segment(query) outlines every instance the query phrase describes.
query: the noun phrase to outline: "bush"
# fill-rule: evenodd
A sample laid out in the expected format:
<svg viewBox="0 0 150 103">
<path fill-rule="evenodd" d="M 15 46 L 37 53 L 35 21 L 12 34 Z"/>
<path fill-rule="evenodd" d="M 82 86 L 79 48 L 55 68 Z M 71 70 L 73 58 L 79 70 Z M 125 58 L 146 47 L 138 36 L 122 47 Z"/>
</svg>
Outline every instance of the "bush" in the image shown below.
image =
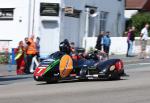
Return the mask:
<svg viewBox="0 0 150 103">
<path fill-rule="evenodd" d="M 150 12 L 140 12 L 132 16 L 132 18 L 128 20 L 128 22 L 127 22 L 127 27 L 129 27 L 129 26 L 135 26 L 136 27 L 136 35 L 138 38 L 139 34 L 140 34 L 141 30 L 145 26 L 146 23 L 149 23 L 150 24 Z M 149 34 L 150 34 L 150 33 Z M 149 36 L 150 36 L 150 35 Z"/>
<path fill-rule="evenodd" d="M 9 55 L 2 53 L 0 55 L 0 64 L 5 64 L 9 62 Z"/>
</svg>

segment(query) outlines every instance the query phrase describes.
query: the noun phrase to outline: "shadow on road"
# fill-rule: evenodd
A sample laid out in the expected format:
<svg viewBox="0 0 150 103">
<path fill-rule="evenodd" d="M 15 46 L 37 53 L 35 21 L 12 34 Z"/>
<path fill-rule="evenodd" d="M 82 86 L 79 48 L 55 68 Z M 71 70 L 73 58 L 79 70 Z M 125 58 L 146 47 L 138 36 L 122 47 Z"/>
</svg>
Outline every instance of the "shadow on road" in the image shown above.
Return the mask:
<svg viewBox="0 0 150 103">
<path fill-rule="evenodd" d="M 0 76 L 0 82 L 8 81 L 12 81 L 24 79 L 33 78 L 31 76 L 27 77 L 29 76 L 10 76 L 6 77 L 4 76 Z"/>
<path fill-rule="evenodd" d="M 95 79 L 91 80 L 93 79 L 89 80 L 65 80 L 56 82 L 48 83 L 44 82 L 36 84 L 38 85 L 43 85 L 54 84 L 58 84 L 71 83 L 84 82 L 94 82 L 98 81 L 103 82 L 116 81 L 125 80 L 129 80 L 125 78 L 122 79 L 118 80 L 109 80 L 99 79 Z"/>
</svg>

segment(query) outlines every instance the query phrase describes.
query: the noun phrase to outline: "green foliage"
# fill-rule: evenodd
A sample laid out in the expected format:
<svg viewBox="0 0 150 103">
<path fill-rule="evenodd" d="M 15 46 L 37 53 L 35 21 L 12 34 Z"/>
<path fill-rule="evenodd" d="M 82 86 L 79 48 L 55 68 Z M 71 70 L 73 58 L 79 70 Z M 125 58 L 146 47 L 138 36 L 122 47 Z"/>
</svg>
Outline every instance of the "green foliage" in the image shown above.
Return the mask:
<svg viewBox="0 0 150 103">
<path fill-rule="evenodd" d="M 136 28 L 136 36 L 139 36 L 141 30 L 147 22 L 148 23 L 150 24 L 150 12 L 140 12 L 136 14 L 132 16 L 132 17 L 129 21 L 128 19 L 127 26 L 127 27 L 131 26 L 135 26 Z"/>
<path fill-rule="evenodd" d="M 8 63 L 9 59 L 9 56 L 3 53 L 0 53 L 0 64 L 4 64 Z"/>
</svg>

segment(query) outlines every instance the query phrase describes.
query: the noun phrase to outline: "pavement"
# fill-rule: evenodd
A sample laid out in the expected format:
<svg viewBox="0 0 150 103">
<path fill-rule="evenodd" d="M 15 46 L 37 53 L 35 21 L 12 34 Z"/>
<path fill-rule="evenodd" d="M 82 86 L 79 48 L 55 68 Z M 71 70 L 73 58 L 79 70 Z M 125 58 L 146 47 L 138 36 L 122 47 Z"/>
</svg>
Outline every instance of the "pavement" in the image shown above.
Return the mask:
<svg viewBox="0 0 150 103">
<path fill-rule="evenodd" d="M 140 59 L 138 55 L 136 55 L 132 57 L 126 57 L 126 55 L 111 55 L 110 58 L 118 58 L 122 60 L 123 60 L 123 61 L 125 65 L 130 64 L 142 63 L 149 62 L 150 61 L 150 57 L 148 57 L 144 59 Z"/>
<path fill-rule="evenodd" d="M 16 74 L 15 69 L 16 71 L 16 65 L 6 64 L 0 64 L 0 77 L 13 76 L 17 75 Z"/>
<path fill-rule="evenodd" d="M 113 58 L 117 58 L 123 60 L 123 61 L 125 65 L 130 64 L 136 64 L 134 63 L 144 62 L 149 60 L 149 58 L 147 59 L 139 59 L 138 56 L 131 57 L 127 57 L 124 55 L 110 55 L 110 59 Z M 0 64 L 0 77 L 9 76 L 15 76 L 16 74 L 15 69 L 16 71 L 16 65 L 6 64 Z"/>
</svg>

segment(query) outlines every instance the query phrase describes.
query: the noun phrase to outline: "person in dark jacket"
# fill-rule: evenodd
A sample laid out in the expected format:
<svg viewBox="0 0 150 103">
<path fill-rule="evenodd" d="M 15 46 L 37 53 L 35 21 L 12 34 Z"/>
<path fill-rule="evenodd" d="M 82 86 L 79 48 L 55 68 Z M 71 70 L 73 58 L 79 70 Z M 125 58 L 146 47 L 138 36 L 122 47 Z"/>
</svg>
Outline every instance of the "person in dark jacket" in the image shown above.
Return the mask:
<svg viewBox="0 0 150 103">
<path fill-rule="evenodd" d="M 40 37 L 36 37 L 36 43 L 35 41 L 36 45 L 37 55 L 37 60 L 40 61 Z"/>
<path fill-rule="evenodd" d="M 135 38 L 135 27 L 130 27 L 127 34 L 127 43 L 128 45 L 127 52 L 126 56 L 129 57 L 133 57 L 133 52 L 132 54 L 133 49 L 133 45 Z"/>
<path fill-rule="evenodd" d="M 97 40 L 95 48 L 101 51 L 102 49 L 102 43 L 101 45 L 102 41 L 102 38 L 104 34 L 104 31 L 101 31 L 97 38 Z"/>
</svg>

